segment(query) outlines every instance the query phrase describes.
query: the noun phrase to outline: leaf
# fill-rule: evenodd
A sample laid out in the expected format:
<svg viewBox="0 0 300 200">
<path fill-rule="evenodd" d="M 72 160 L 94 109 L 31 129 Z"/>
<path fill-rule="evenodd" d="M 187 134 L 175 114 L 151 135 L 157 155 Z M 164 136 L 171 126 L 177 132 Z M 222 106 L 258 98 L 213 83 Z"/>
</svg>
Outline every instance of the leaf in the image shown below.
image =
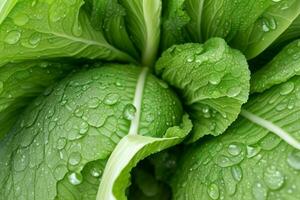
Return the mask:
<svg viewBox="0 0 300 200">
<path fill-rule="evenodd" d="M 299 61 L 300 55 L 300 40 L 295 40 L 288 45 L 278 54 L 266 65 L 255 73 L 253 75 L 251 78 L 251 93 L 258 92 L 262 92 L 270 88 L 274 85 L 280 84 L 285 82 L 292 77 L 300 74 L 300 65 Z"/>
<path fill-rule="evenodd" d="M 194 42 L 203 42 L 212 37 L 222 37 L 233 47 L 241 50 L 245 54 L 248 59 L 254 58 L 269 46 L 291 25 L 293 21 L 300 13 L 300 3 L 296 0 L 284 0 L 280 1 L 260 0 L 251 0 L 223 1 L 210 0 L 206 1 L 200 0 L 188 0 L 186 12 L 188 13 L 192 20 L 188 26 L 188 31 L 194 35 Z"/>
<path fill-rule="evenodd" d="M 152 66 L 155 60 L 159 45 L 160 37 L 160 33 L 161 15 L 162 5 L 161 0 L 139 0 L 135 1 L 127 0 L 119 0 L 120 4 L 124 7 L 127 14 L 125 20 L 129 33 L 133 42 L 138 49 L 141 53 L 141 64 L 144 66 Z"/>
<path fill-rule="evenodd" d="M 300 25 L 300 15 L 298 15 L 298 16 L 288 28 L 289 29 L 286 29 L 284 33 L 278 37 L 274 43 L 275 44 L 272 44 L 271 48 L 277 48 L 285 45 L 294 40 L 299 38 L 300 34 L 299 35 Z"/>
<path fill-rule="evenodd" d="M 204 9 L 203 11 L 204 2 L 206 1 L 202 0 L 185 0 L 185 8 L 186 14 L 187 12 L 190 17 L 190 21 L 187 25 L 186 28 L 192 39 L 192 41 L 197 42 L 204 42 L 205 40 L 203 39 L 202 32 L 203 31 L 201 25 L 202 27 L 202 15 L 205 11 Z"/>
<path fill-rule="evenodd" d="M 32 1 L 19 1 L 14 7 L 3 21 L 1 25 L 0 34 L 0 66 L 11 61 L 21 61 L 44 58 L 55 58 L 67 57 L 78 58 L 114 60 L 127 62 L 134 61 L 130 56 L 114 47 L 107 42 L 101 32 L 93 29 L 85 12 L 81 8 L 83 4 L 83 0 L 67 1 L 54 1 L 50 0 Z"/>
<path fill-rule="evenodd" d="M 0 133 L 0 140 L 5 135 L 14 124 L 19 116 L 19 114 L 25 106 L 27 106 L 32 100 L 34 98 L 44 91 L 48 86 L 55 84 L 56 81 L 63 76 L 70 70 L 72 66 L 68 64 L 54 63 L 50 63 L 46 61 L 31 61 L 29 62 L 12 64 L 8 64 L 0 68 L 0 122 L 1 126 Z"/>
<path fill-rule="evenodd" d="M 0 14 L 1 12 L 0 19 L 0 25 L 1 25 L 3 21 L 7 16 L 9 13 L 13 8 L 17 2 L 17 0 L 2 0 L 0 3 Z"/>
<path fill-rule="evenodd" d="M 0 143 L 0 196 L 5 199 L 42 199 L 46 200 L 59 199 L 78 200 L 76 199 L 95 200 L 101 173 L 110 155 L 120 140 L 128 134 L 139 134 L 138 138 L 158 138 L 171 137 L 182 132 L 172 132 L 167 130 L 172 127 L 177 127 L 182 121 L 183 111 L 180 101 L 172 90 L 163 82 L 155 77 L 144 69 L 133 65 L 109 64 L 73 73 L 61 81 L 51 90 L 43 94 L 32 102 L 20 116 L 16 124 Z"/>
<path fill-rule="evenodd" d="M 128 135 L 122 138 L 114 150 L 109 159 L 104 172 L 99 188 L 97 196 L 97 200 L 108 199 L 106 200 L 122 199 L 126 199 L 125 191 L 129 184 L 130 178 L 130 172 L 133 167 L 135 167 L 138 162 L 139 161 L 152 154 L 160 151 L 175 145 L 182 141 L 185 137 L 190 131 L 192 125 L 187 116 L 183 119 L 183 124 L 179 126 L 170 128 L 166 131 L 167 138 L 158 138 L 148 137 L 137 135 Z"/>
<path fill-rule="evenodd" d="M 126 52 L 136 59 L 140 56 L 139 55 L 128 34 L 126 28 L 125 21 L 125 17 L 126 13 L 124 8 L 119 4 L 117 0 L 90 0 L 91 5 L 89 10 L 91 17 L 91 22 L 96 30 L 100 30 L 104 35 L 107 41 L 114 46 L 125 52 Z"/>
<path fill-rule="evenodd" d="M 274 86 L 260 94 L 253 95 L 244 107 L 238 120 L 223 134 L 215 138 L 211 138 L 203 143 L 194 145 L 187 150 L 181 158 L 180 167 L 178 167 L 172 183 L 174 193 L 174 199 L 239 199 L 300 199 L 300 191 L 295 188 L 300 188 L 300 136 L 299 138 L 300 128 L 299 124 L 300 116 L 300 80 L 299 76 L 295 76 L 287 81 Z M 288 86 L 293 86 L 293 89 L 288 92 L 284 89 Z"/>
<path fill-rule="evenodd" d="M 164 50 L 175 44 L 178 44 L 183 43 L 187 40 L 186 38 L 187 32 L 186 34 L 183 28 L 187 23 L 188 23 L 190 18 L 189 17 L 184 10 L 184 0 L 166 0 L 168 1 L 164 1 L 163 9 L 162 22 L 161 45 L 161 49 Z"/>
<path fill-rule="evenodd" d="M 181 96 L 185 105 L 187 111 L 190 115 L 194 125 L 193 133 L 189 141 L 195 141 L 204 136 L 210 134 L 215 136 L 224 132 L 227 128 L 237 117 L 240 111 L 241 105 L 246 102 L 248 98 L 250 73 L 248 67 L 245 57 L 238 51 L 230 48 L 223 39 L 217 38 L 209 39 L 205 44 L 191 44 L 175 45 L 163 53 L 161 58 L 156 62 L 156 72 L 166 82 L 177 89 Z"/>
</svg>

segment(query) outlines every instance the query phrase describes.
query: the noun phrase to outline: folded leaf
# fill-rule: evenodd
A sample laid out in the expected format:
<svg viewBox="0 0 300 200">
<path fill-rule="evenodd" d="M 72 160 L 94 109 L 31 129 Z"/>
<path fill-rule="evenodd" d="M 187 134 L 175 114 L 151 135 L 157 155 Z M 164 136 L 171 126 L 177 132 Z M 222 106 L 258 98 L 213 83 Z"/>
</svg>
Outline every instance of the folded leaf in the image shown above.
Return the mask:
<svg viewBox="0 0 300 200">
<path fill-rule="evenodd" d="M 262 92 L 277 84 L 283 83 L 292 77 L 300 74 L 300 62 L 299 64 L 300 56 L 300 40 L 295 40 L 288 45 L 266 65 L 255 73 L 253 75 L 251 78 L 251 93 L 258 92 Z"/>
<path fill-rule="evenodd" d="M 262 93 L 251 97 L 249 101 L 244 107 L 238 120 L 222 135 L 216 138 L 212 138 L 204 143 L 189 148 L 181 158 L 180 164 L 172 181 L 172 185 L 174 193 L 174 199 L 184 199 L 188 200 L 195 199 L 254 199 L 258 200 L 263 199 L 300 199 L 300 181 L 300 123 L 300 79 L 298 75 L 285 82 L 274 86 Z M 291 89 L 286 90 L 287 86 Z"/>
<path fill-rule="evenodd" d="M 148 137 L 137 135 L 128 135 L 122 138 L 114 150 L 109 159 L 106 166 L 99 188 L 97 196 L 97 200 L 103 200 L 101 199 L 112 200 L 126 200 L 126 190 L 129 185 L 130 179 L 130 172 L 133 167 L 135 167 L 138 162 L 139 161 L 152 154 L 158 152 L 175 145 L 182 141 L 187 135 L 191 131 L 192 125 L 187 116 L 183 119 L 183 124 L 179 127 L 180 126 L 173 127 L 168 129 L 166 133 L 167 137 L 165 138 L 158 138 Z"/>
<path fill-rule="evenodd" d="M 128 0 L 119 0 L 120 4 L 125 8 L 127 14 L 125 19 L 128 30 L 132 40 L 141 53 L 141 64 L 144 66 L 152 66 L 155 61 L 159 45 L 160 37 L 160 31 L 162 3 L 161 0 L 138 0 L 134 1 Z"/>
<path fill-rule="evenodd" d="M 161 49 L 164 50 L 168 48 L 174 44 L 178 44 L 183 43 L 187 40 L 187 34 L 184 29 L 184 26 L 188 23 L 190 19 L 186 12 L 184 10 L 184 4 L 185 0 L 165 0 L 163 6 L 162 23 L 161 44 Z"/>
<path fill-rule="evenodd" d="M 241 105 L 246 102 L 248 98 L 250 73 L 248 67 L 245 57 L 238 51 L 230 48 L 223 39 L 217 38 L 209 39 L 205 44 L 191 44 L 175 45 L 163 53 L 161 58 L 156 62 L 156 72 L 164 80 L 175 88 L 180 93 L 187 110 L 191 116 L 194 126 L 193 134 L 191 136 L 190 141 L 195 141 L 201 137 L 210 134 L 215 136 L 224 132 L 227 128 L 237 117 L 240 111 Z"/>
<path fill-rule="evenodd" d="M 81 9 L 84 0 L 64 1 L 40 0 L 42 1 L 29 0 L 27 1 L 19 1 L 11 10 L 0 25 L 0 66 L 11 61 L 20 61 L 44 58 L 54 58 L 67 57 L 93 59 L 115 60 L 122 61 L 134 61 L 130 56 L 114 47 L 107 42 L 100 31 L 96 31 L 92 26 L 84 10 Z M 1 17 L 4 13 L 0 13 Z"/>
<path fill-rule="evenodd" d="M 248 59 L 253 58 L 259 54 L 269 46 L 273 42 L 291 25 L 293 21 L 300 13 L 300 5 L 298 0 L 283 0 L 279 1 L 263 0 L 239 0 L 233 1 L 205 0 L 187 0 L 186 11 L 191 18 L 191 22 L 188 26 L 188 29 L 192 36 L 194 42 L 202 42 L 212 37 L 220 37 L 225 38 L 230 45 L 242 51 Z"/>
<path fill-rule="evenodd" d="M 123 51 L 128 53 L 137 60 L 139 55 L 128 34 L 126 28 L 125 21 L 125 17 L 126 13 L 124 8 L 119 4 L 117 0 L 90 0 L 86 3 L 90 4 L 87 12 L 91 17 L 91 22 L 93 26 L 96 30 L 100 30 L 104 35 L 106 39 L 109 43 Z"/>
<path fill-rule="evenodd" d="M 45 89 L 51 85 L 55 84 L 56 81 L 67 74 L 73 66 L 68 64 L 54 63 L 50 63 L 46 61 L 31 61 L 22 63 L 8 64 L 0 68 L 0 122 L 1 126 L 0 131 L 0 140 L 5 135 L 14 124 L 19 116 L 19 114 L 25 106 L 26 106 L 37 96 L 42 93 Z"/>
<path fill-rule="evenodd" d="M 154 138 L 164 138 L 183 137 L 180 125 L 183 115 L 183 111 L 179 99 L 166 84 L 149 73 L 147 69 L 130 65 L 124 65 L 112 64 L 88 70 L 84 70 L 70 75 L 64 79 L 56 86 L 39 97 L 28 106 L 14 127 L 0 143 L 0 196 L 5 199 L 42 199 L 46 200 L 59 199 L 78 200 L 76 199 L 95 200 L 102 172 L 110 155 L 118 144 L 128 133 L 134 142 L 136 138 L 142 138 L 142 142 L 151 138 L 150 143 L 153 147 L 145 147 L 148 154 L 158 151 L 160 147 L 166 147 L 172 143 L 166 141 L 166 145 L 156 143 Z M 143 152 L 139 157 L 147 156 Z M 122 150 L 126 153 L 128 147 Z M 132 160 L 129 166 L 136 161 Z M 124 158 L 118 158 L 119 162 Z"/>
</svg>

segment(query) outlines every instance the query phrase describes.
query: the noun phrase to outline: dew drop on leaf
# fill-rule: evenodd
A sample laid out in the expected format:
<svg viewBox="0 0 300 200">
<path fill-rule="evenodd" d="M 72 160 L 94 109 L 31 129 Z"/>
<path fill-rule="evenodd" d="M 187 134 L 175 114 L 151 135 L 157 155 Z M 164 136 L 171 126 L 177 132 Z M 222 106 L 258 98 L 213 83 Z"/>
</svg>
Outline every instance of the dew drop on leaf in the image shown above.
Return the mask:
<svg viewBox="0 0 300 200">
<path fill-rule="evenodd" d="M 241 152 L 241 148 L 236 144 L 231 144 L 227 147 L 229 148 L 227 149 L 229 154 L 234 155 L 232 156 L 236 156 L 240 154 Z"/>
<path fill-rule="evenodd" d="M 102 174 L 102 170 L 95 167 L 94 167 L 92 168 L 91 168 L 90 172 L 91 176 L 96 177 L 100 177 Z"/>
<path fill-rule="evenodd" d="M 267 197 L 267 189 L 260 183 L 258 182 L 254 184 L 252 188 L 252 194 L 255 199 L 256 200 L 265 200 Z"/>
<path fill-rule="evenodd" d="M 131 104 L 127 104 L 124 109 L 123 113 L 123 117 L 128 120 L 133 120 L 135 116 L 136 110 L 135 106 Z"/>
<path fill-rule="evenodd" d="M 288 155 L 287 159 L 287 163 L 289 164 L 289 166 L 296 170 L 300 170 L 300 151 L 298 150 L 294 150 Z"/>
<path fill-rule="evenodd" d="M 66 145 L 67 143 L 67 139 L 63 137 L 62 137 L 58 139 L 56 143 L 56 148 L 59 150 L 63 149 Z"/>
<path fill-rule="evenodd" d="M 104 99 L 104 104 L 108 105 L 112 105 L 116 104 L 119 100 L 120 96 L 117 94 L 115 93 L 111 93 L 107 95 L 106 96 Z"/>
<path fill-rule="evenodd" d="M 267 167 L 264 173 L 264 180 L 266 184 L 270 189 L 274 190 L 278 189 L 282 186 L 284 182 L 284 178 L 283 174 L 279 171 L 277 170 L 275 166 L 270 166 L 268 167 Z"/>
<path fill-rule="evenodd" d="M 93 98 L 89 100 L 88 105 L 89 108 L 97 108 L 99 106 L 100 102 L 98 98 Z"/>
<path fill-rule="evenodd" d="M 214 200 L 218 199 L 220 194 L 219 191 L 219 187 L 214 183 L 213 183 L 209 185 L 207 189 L 207 192 L 210 198 Z"/>
<path fill-rule="evenodd" d="M 79 130 L 79 134 L 86 134 L 88 131 L 89 127 L 88 123 L 87 123 L 83 121 L 83 122 L 80 123 Z"/>
<path fill-rule="evenodd" d="M 65 165 L 61 164 L 57 166 L 54 170 L 54 176 L 56 180 L 60 180 L 64 178 L 65 175 L 68 171 L 67 167 Z"/>
<path fill-rule="evenodd" d="M 216 160 L 216 164 L 221 167 L 228 167 L 233 165 L 232 161 L 226 156 L 222 155 L 218 156 Z"/>
<path fill-rule="evenodd" d="M 78 152 L 72 152 L 70 155 L 68 160 L 69 164 L 74 166 L 79 164 L 81 160 L 81 154 Z"/>
<path fill-rule="evenodd" d="M 240 180 L 241 182 L 242 176 L 243 176 L 241 167 L 238 165 L 234 165 L 233 167 L 232 165 L 231 171 L 232 175 L 235 180 L 239 182 Z"/>
<path fill-rule="evenodd" d="M 7 44 L 11 44 L 11 45 L 15 44 L 20 40 L 21 34 L 19 31 L 14 30 L 14 31 L 9 32 L 6 36 L 4 40 Z"/>
<path fill-rule="evenodd" d="M 33 46 L 31 47 L 36 47 L 38 45 L 41 40 L 41 35 L 39 33 L 35 33 L 31 35 L 29 39 L 29 44 Z"/>
<path fill-rule="evenodd" d="M 69 182 L 73 185 L 78 185 L 82 183 L 83 179 L 82 175 L 79 173 L 73 172 L 69 174 L 68 177 Z"/>
<path fill-rule="evenodd" d="M 229 89 L 228 88 L 227 95 L 230 97 L 235 97 L 239 95 L 241 91 L 241 87 L 233 87 Z"/>
<path fill-rule="evenodd" d="M 247 154 L 247 158 L 251 158 L 257 155 L 260 151 L 260 147 L 247 146 L 246 148 Z"/>
<path fill-rule="evenodd" d="M 29 19 L 27 15 L 25 14 L 19 14 L 13 18 L 14 23 L 18 26 L 22 26 L 28 23 Z"/>
<path fill-rule="evenodd" d="M 294 89 L 294 83 L 292 82 L 288 82 L 286 83 L 283 85 L 282 85 L 280 93 L 282 95 L 286 95 L 291 93 Z"/>
<path fill-rule="evenodd" d="M 218 74 L 214 73 L 209 76 L 209 81 L 212 85 L 216 85 L 220 83 L 221 79 L 221 78 Z"/>
<path fill-rule="evenodd" d="M 78 37 L 82 35 L 83 31 L 82 32 L 82 27 L 78 24 L 77 23 L 73 26 L 72 31 L 72 33 L 76 36 Z"/>
</svg>

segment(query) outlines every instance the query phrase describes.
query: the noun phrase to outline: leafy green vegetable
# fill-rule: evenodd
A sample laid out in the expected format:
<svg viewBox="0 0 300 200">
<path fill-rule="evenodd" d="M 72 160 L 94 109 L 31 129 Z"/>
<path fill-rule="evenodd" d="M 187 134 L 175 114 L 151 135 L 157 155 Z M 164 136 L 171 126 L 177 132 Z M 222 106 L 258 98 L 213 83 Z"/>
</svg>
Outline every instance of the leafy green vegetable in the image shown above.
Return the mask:
<svg viewBox="0 0 300 200">
<path fill-rule="evenodd" d="M 300 65 L 299 61 L 300 55 L 300 40 L 295 40 L 284 48 L 280 53 L 273 58 L 273 60 L 254 74 L 251 79 L 251 92 L 262 92 L 267 89 L 276 84 L 284 83 L 286 81 L 290 78 L 296 75 L 300 75 Z"/>
<path fill-rule="evenodd" d="M 216 136 L 224 132 L 227 127 L 236 119 L 240 111 L 241 105 L 247 101 L 249 90 L 249 83 L 250 75 L 245 57 L 239 51 L 229 48 L 223 39 L 216 38 L 208 40 L 204 45 L 196 44 L 187 44 L 174 46 L 163 53 L 161 58 L 157 62 L 156 67 L 156 71 L 159 76 L 168 83 L 176 88 L 181 95 L 194 124 L 194 129 L 190 141 L 195 141 L 205 135 L 211 134 Z"/>
<path fill-rule="evenodd" d="M 174 199 L 258 199 L 300 199 L 299 186 L 300 170 L 300 139 L 299 135 L 300 131 L 299 121 L 300 107 L 300 80 L 299 76 L 295 76 L 287 80 L 285 74 L 282 74 L 282 82 L 272 80 L 273 77 L 279 77 L 279 66 L 274 61 L 273 65 L 268 65 L 260 71 L 254 74 L 255 79 L 255 84 L 261 84 L 259 91 L 264 91 L 263 93 L 252 96 L 248 102 L 243 108 L 239 118 L 222 136 L 215 138 L 210 138 L 207 142 L 190 147 L 181 158 L 180 164 L 172 181 L 173 190 L 175 194 Z M 289 69 L 293 69 L 293 64 L 286 66 L 281 64 L 281 72 L 283 72 L 285 67 Z M 285 61 L 293 63 L 292 58 Z M 264 76 L 261 75 L 263 70 L 265 70 Z M 279 60 L 280 55 L 275 59 Z M 283 55 L 287 50 L 283 50 Z"/>
<path fill-rule="evenodd" d="M 115 148 L 114 154 L 118 154 L 119 149 L 125 160 L 131 155 L 127 150 L 138 148 L 138 152 L 134 160 L 128 160 L 130 165 L 118 165 L 126 168 L 123 172 L 127 182 L 127 176 L 126 172 L 130 167 L 135 165 L 138 159 L 179 142 L 191 129 L 190 121 L 185 117 L 183 125 L 179 127 L 182 120 L 183 111 L 180 103 L 175 94 L 169 89 L 167 85 L 142 69 L 134 66 L 118 65 L 109 65 L 70 75 L 51 90 L 43 94 L 31 104 L 5 139 L 0 143 L 0 165 L 1 169 L 0 176 L 0 196 L 6 199 L 88 199 L 95 199 L 100 173 L 106 161 Z M 82 193 L 85 185 L 92 185 L 87 193 Z M 90 177 L 90 173 L 86 173 L 86 168 L 92 168 L 94 177 Z M 120 149 L 124 143 L 132 145 Z M 94 171 L 94 162 L 100 163 Z M 112 155 L 106 165 L 110 165 L 110 159 L 115 159 Z M 104 171 L 103 180 L 108 172 Z M 120 177 L 120 182 L 124 181 L 124 177 Z M 138 84 L 142 79 L 145 84 Z M 145 147 L 138 141 L 145 142 Z M 120 192 L 115 195 L 121 196 Z M 122 186 L 126 188 L 126 184 Z"/>
<path fill-rule="evenodd" d="M 66 75 L 66 72 L 70 71 L 72 65 L 67 64 L 55 63 L 51 63 L 44 61 L 33 61 L 29 62 L 25 62 L 16 64 L 8 64 L 0 68 L 0 122 L 1 126 L 0 133 L 0 140 L 6 134 L 15 123 L 19 114 L 25 106 L 26 106 L 31 102 L 33 98 L 37 96 L 44 91 L 46 94 L 49 89 L 45 91 L 48 86 L 52 85 L 60 78 Z"/>
<path fill-rule="evenodd" d="M 300 28 L 300 0 L 294 0 L 68 0 L 0 0 L 0 200 L 133 200 L 248 199 L 262 200 L 269 199 L 300 199 L 300 102 Z"/>
<path fill-rule="evenodd" d="M 127 15 L 125 20 L 128 28 L 128 30 L 134 43 L 141 53 L 141 62 L 143 66 L 152 66 L 155 61 L 159 45 L 160 37 L 160 31 L 161 15 L 162 5 L 161 0 L 138 0 L 134 1 L 128 0 L 119 0 L 120 3 L 126 10 Z"/>
<path fill-rule="evenodd" d="M 37 1 L 29 0 L 27 1 L 18 1 L 5 18 L 1 24 L 0 35 L 0 66 L 11 61 L 22 61 L 43 58 L 53 58 L 70 57 L 77 58 L 98 59 L 128 61 L 134 61 L 130 56 L 114 47 L 107 42 L 101 32 L 94 29 L 91 25 L 86 13 L 81 8 L 83 4 L 83 0 L 65 1 L 59 1 L 45 0 Z"/>
<path fill-rule="evenodd" d="M 125 24 L 125 18 L 126 12 L 124 8 L 119 4 L 117 0 L 89 0 L 87 5 L 88 9 L 88 14 L 90 13 L 91 17 L 91 21 L 93 25 L 96 30 L 100 30 L 104 35 L 108 42 L 114 46 L 117 47 L 125 52 L 129 53 L 136 59 L 138 59 L 138 53 L 135 47 L 130 39 L 129 35 L 127 32 Z"/>
<path fill-rule="evenodd" d="M 190 18 L 189 17 L 183 9 L 184 0 L 166 0 L 165 2 L 164 0 L 165 6 L 163 10 L 162 22 L 161 47 L 164 50 L 168 48 L 174 44 L 178 44 L 183 43 L 187 40 L 187 37 L 184 29 L 182 28 L 189 22 Z"/>
<path fill-rule="evenodd" d="M 263 0 L 238 0 L 234 1 L 200 0 L 186 0 L 187 3 L 186 10 L 191 19 L 190 23 L 186 26 L 194 42 L 203 42 L 212 37 L 220 37 L 225 38 L 228 43 L 244 52 L 248 59 L 255 57 L 264 50 L 283 33 L 300 13 L 300 3 L 296 0 L 283 0 L 279 1 Z"/>
</svg>

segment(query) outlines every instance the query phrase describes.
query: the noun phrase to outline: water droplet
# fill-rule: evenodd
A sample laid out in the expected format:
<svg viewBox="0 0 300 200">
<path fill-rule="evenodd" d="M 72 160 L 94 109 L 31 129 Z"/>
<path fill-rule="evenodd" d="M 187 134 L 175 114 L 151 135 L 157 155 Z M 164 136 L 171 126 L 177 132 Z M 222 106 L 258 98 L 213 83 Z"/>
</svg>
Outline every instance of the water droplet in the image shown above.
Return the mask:
<svg viewBox="0 0 300 200">
<path fill-rule="evenodd" d="M 275 30 L 277 28 L 277 24 L 275 19 L 272 17 L 268 18 L 262 18 L 261 20 L 262 30 L 265 32 L 269 32 L 271 30 Z"/>
<path fill-rule="evenodd" d="M 133 120 L 135 116 L 136 110 L 135 106 L 131 104 L 127 104 L 124 109 L 123 113 L 123 117 L 128 120 Z"/>
<path fill-rule="evenodd" d="M 94 177 L 100 177 L 102 174 L 102 170 L 101 170 L 97 168 L 94 167 L 90 170 L 90 174 Z"/>
<path fill-rule="evenodd" d="M 287 103 L 279 103 L 281 104 L 277 105 L 275 109 L 278 111 L 281 111 L 287 108 Z"/>
<path fill-rule="evenodd" d="M 82 134 L 86 134 L 89 128 L 89 127 L 88 123 L 84 122 L 83 121 L 80 125 L 79 129 L 79 133 Z"/>
<path fill-rule="evenodd" d="M 148 113 L 146 116 L 146 121 L 149 123 L 153 122 L 155 118 L 153 114 L 152 113 Z"/>
<path fill-rule="evenodd" d="M 11 45 L 15 44 L 20 40 L 21 34 L 19 31 L 14 30 L 14 31 L 9 32 L 5 38 L 4 40 L 7 44 L 11 44 Z"/>
<path fill-rule="evenodd" d="M 190 56 L 187 58 L 187 62 L 190 63 L 194 61 L 195 59 L 195 57 L 194 56 Z"/>
<path fill-rule="evenodd" d="M 78 185 L 82 183 L 83 179 L 82 175 L 79 173 L 77 173 L 73 172 L 69 174 L 68 178 L 69 182 L 73 185 Z"/>
<path fill-rule="evenodd" d="M 32 47 L 36 47 L 39 43 L 41 41 L 41 37 L 40 33 L 35 33 L 31 35 L 28 42 L 29 42 L 30 45 L 32 45 Z"/>
<path fill-rule="evenodd" d="M 270 189 L 274 190 L 278 189 L 282 186 L 284 182 L 284 178 L 283 174 L 279 171 L 277 170 L 275 166 L 270 166 L 269 168 L 268 166 L 264 173 L 264 180 L 266 184 Z"/>
<path fill-rule="evenodd" d="M 231 171 L 232 175 L 235 180 L 239 182 L 240 180 L 241 182 L 242 177 L 243 173 L 242 175 L 242 170 L 240 166 L 236 165 L 234 165 L 233 167 L 232 165 Z"/>
<path fill-rule="evenodd" d="M 76 109 L 75 110 L 75 116 L 79 117 L 83 117 L 82 116 L 84 112 L 84 110 L 80 107 Z"/>
<path fill-rule="evenodd" d="M 294 83 L 292 82 L 288 82 L 284 84 L 283 84 L 281 88 L 280 94 L 282 95 L 286 95 L 290 93 L 294 90 Z"/>
<path fill-rule="evenodd" d="M 271 0 L 276 3 L 282 1 L 280 0 Z"/>
<path fill-rule="evenodd" d="M 94 113 L 88 113 L 87 116 L 83 116 L 83 119 L 86 120 L 89 125 L 93 126 L 98 128 L 104 125 L 105 122 L 107 117 L 106 113 L 100 112 L 102 111 L 98 111 Z"/>
<path fill-rule="evenodd" d="M 298 150 L 294 150 L 288 155 L 287 159 L 287 163 L 288 161 L 289 166 L 296 170 L 300 170 L 300 151 Z"/>
<path fill-rule="evenodd" d="M 0 82 L 0 94 L 3 92 L 4 88 L 4 84 L 1 80 Z"/>
<path fill-rule="evenodd" d="M 216 160 L 216 164 L 221 167 L 228 167 L 233 165 L 234 164 L 227 156 L 221 155 L 219 156 L 218 156 Z"/>
<path fill-rule="evenodd" d="M 114 93 L 111 93 L 107 95 L 106 96 L 104 99 L 104 103 L 107 105 L 112 105 L 116 104 L 119 100 L 120 96 L 119 95 Z"/>
<path fill-rule="evenodd" d="M 221 78 L 218 74 L 214 73 L 210 75 L 209 78 L 209 82 L 214 85 L 216 85 L 220 83 L 221 79 Z"/>
<path fill-rule="evenodd" d="M 82 35 L 83 31 L 82 32 L 82 27 L 78 24 L 77 23 L 73 26 L 72 30 L 73 34 L 78 37 Z"/>
<path fill-rule="evenodd" d="M 240 154 L 241 152 L 241 148 L 236 144 L 230 144 L 228 147 L 228 151 L 231 155 L 236 156 Z"/>
<path fill-rule="evenodd" d="M 68 159 L 69 164 L 74 166 L 79 164 L 81 160 L 81 154 L 78 152 L 72 152 L 69 157 L 69 161 Z"/>
<path fill-rule="evenodd" d="M 256 147 L 248 146 L 246 147 L 247 153 L 247 158 L 251 158 L 257 155 L 260 151 L 260 147 Z"/>
<path fill-rule="evenodd" d="M 58 139 L 56 144 L 56 148 L 60 150 L 64 148 L 65 147 L 67 143 L 67 139 L 63 137 Z"/>
<path fill-rule="evenodd" d="M 239 95 L 241 91 L 241 87 L 233 87 L 229 89 L 228 88 L 227 95 L 227 96 L 231 97 L 235 97 Z"/>
<path fill-rule="evenodd" d="M 259 183 L 255 183 L 252 189 L 252 194 L 256 200 L 265 200 L 267 197 L 267 190 L 262 184 L 258 182 Z"/>
<path fill-rule="evenodd" d="M 54 170 L 54 176 L 56 180 L 60 180 L 64 178 L 65 175 L 68 171 L 67 167 L 65 165 L 61 164 L 57 166 Z"/>
<path fill-rule="evenodd" d="M 89 100 L 88 103 L 88 107 L 91 108 L 97 108 L 98 107 L 100 102 L 98 98 L 93 98 Z"/>
<path fill-rule="evenodd" d="M 20 14 L 18 15 L 13 18 L 14 23 L 18 26 L 22 26 L 28 23 L 29 19 L 27 15 L 25 14 Z"/>
<path fill-rule="evenodd" d="M 209 185 L 207 189 L 207 192 L 210 197 L 211 198 L 215 200 L 219 198 L 219 187 L 214 183 L 213 183 Z"/>
</svg>

